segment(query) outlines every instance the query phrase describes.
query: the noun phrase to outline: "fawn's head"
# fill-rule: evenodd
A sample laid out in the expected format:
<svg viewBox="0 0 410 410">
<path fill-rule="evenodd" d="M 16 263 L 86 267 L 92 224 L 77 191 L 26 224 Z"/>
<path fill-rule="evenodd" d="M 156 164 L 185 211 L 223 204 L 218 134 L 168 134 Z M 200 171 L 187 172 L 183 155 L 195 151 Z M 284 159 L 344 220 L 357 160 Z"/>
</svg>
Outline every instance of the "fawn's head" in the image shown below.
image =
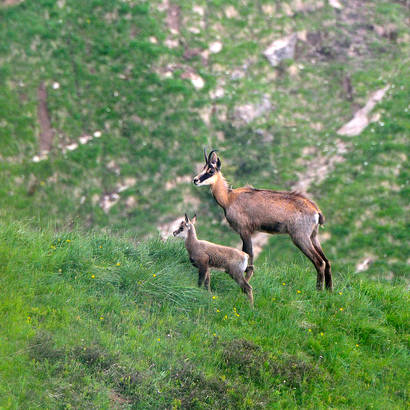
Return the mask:
<svg viewBox="0 0 410 410">
<path fill-rule="evenodd" d="M 204 147 L 204 152 L 205 164 L 203 169 L 198 175 L 194 177 L 193 182 L 196 186 L 207 185 L 211 185 L 215 183 L 217 175 L 221 168 L 221 162 L 216 153 L 213 149 L 208 156 Z"/>
<path fill-rule="evenodd" d="M 173 232 L 173 236 L 176 237 L 180 237 L 184 239 L 186 239 L 190 230 L 194 229 L 194 225 L 196 222 L 196 213 L 191 220 L 188 217 L 186 213 L 185 215 L 185 220 L 181 221 L 179 228 Z"/>
</svg>

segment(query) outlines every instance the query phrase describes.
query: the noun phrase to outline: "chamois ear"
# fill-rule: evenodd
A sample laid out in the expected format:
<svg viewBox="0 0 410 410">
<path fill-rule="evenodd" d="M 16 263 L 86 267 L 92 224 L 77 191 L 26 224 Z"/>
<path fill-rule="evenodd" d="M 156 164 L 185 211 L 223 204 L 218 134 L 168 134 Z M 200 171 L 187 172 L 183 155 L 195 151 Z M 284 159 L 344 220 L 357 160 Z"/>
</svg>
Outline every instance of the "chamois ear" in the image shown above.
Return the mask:
<svg viewBox="0 0 410 410">
<path fill-rule="evenodd" d="M 197 219 L 196 214 L 194 214 L 194 215 L 191 219 L 191 223 L 194 224 L 195 224 Z"/>
<path fill-rule="evenodd" d="M 218 171 L 220 170 L 221 166 L 221 162 L 218 156 L 217 161 L 216 167 Z"/>
<path fill-rule="evenodd" d="M 209 155 L 208 160 L 208 164 L 214 167 L 217 167 L 217 164 L 219 159 L 214 149 Z"/>
<path fill-rule="evenodd" d="M 188 223 L 189 223 L 189 219 L 186 213 L 185 214 L 185 222 Z"/>
</svg>

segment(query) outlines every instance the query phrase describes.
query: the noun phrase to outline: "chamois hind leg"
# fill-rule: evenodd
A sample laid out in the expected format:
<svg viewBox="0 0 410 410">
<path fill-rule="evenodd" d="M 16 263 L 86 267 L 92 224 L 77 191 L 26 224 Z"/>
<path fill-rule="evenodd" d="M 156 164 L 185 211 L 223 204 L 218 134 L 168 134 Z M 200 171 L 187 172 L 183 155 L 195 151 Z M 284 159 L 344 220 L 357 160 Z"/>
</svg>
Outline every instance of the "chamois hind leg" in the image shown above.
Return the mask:
<svg viewBox="0 0 410 410">
<path fill-rule="evenodd" d="M 314 247 L 317 252 L 325 262 L 326 263 L 325 272 L 325 285 L 327 290 L 333 290 L 332 277 L 331 269 L 331 265 L 329 261 L 326 257 L 321 247 L 321 245 L 318 238 L 318 228 L 316 227 L 311 236 L 311 240 Z"/>
<path fill-rule="evenodd" d="M 241 238 L 243 242 L 243 245 L 242 250 L 249 255 L 248 264 L 248 265 L 245 271 L 245 277 L 248 282 L 251 278 L 254 272 L 253 259 L 253 248 L 252 244 L 251 235 L 249 234 L 250 235 L 241 234 Z"/>
<path fill-rule="evenodd" d="M 292 240 L 297 247 L 309 258 L 314 265 L 317 271 L 317 282 L 316 286 L 317 290 L 323 290 L 323 284 L 325 276 L 325 268 L 326 264 L 325 262 L 315 248 L 309 237 L 302 237 L 304 238 L 296 237 L 292 237 Z"/>
<path fill-rule="evenodd" d="M 229 271 L 228 272 L 232 278 L 236 281 L 241 288 L 242 290 L 247 296 L 250 302 L 251 307 L 253 308 L 253 292 L 252 287 L 244 277 L 243 273 L 244 273 L 242 269 L 234 268 Z"/>
</svg>

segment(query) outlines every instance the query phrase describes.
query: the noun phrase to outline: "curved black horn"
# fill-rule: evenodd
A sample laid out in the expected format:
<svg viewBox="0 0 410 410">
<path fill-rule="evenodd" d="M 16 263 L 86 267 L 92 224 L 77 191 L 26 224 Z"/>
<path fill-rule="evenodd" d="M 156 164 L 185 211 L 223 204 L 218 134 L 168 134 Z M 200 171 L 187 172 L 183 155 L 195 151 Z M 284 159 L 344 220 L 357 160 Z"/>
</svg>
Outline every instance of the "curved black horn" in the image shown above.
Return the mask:
<svg viewBox="0 0 410 410">
<path fill-rule="evenodd" d="M 209 162 L 208 161 L 207 152 L 206 154 L 206 149 L 204 146 L 204 155 L 205 163 Z"/>
</svg>

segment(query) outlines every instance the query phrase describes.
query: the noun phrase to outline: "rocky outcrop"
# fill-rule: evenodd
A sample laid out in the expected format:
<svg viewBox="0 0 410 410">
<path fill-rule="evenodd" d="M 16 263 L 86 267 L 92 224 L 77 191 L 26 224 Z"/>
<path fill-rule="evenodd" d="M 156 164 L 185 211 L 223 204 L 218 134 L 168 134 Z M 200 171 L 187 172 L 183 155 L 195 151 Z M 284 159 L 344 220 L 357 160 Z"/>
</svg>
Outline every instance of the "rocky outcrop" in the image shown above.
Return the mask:
<svg viewBox="0 0 410 410">
<path fill-rule="evenodd" d="M 273 105 L 266 94 L 259 103 L 251 104 L 246 104 L 239 106 L 235 108 L 235 118 L 248 124 L 257 118 L 273 110 Z"/>
<path fill-rule="evenodd" d="M 347 123 L 340 128 L 337 132 L 339 135 L 350 136 L 356 136 L 360 134 L 368 125 L 371 121 L 371 117 L 369 115 L 378 102 L 380 102 L 390 87 L 390 85 L 388 85 L 383 88 L 373 93 L 369 99 L 364 107 L 356 112 L 353 118 Z"/>
<path fill-rule="evenodd" d="M 292 59 L 294 58 L 296 42 L 297 42 L 297 34 L 292 34 L 292 35 L 276 40 L 262 53 L 268 60 L 273 67 L 278 66 L 281 61 L 285 59 Z"/>
</svg>

